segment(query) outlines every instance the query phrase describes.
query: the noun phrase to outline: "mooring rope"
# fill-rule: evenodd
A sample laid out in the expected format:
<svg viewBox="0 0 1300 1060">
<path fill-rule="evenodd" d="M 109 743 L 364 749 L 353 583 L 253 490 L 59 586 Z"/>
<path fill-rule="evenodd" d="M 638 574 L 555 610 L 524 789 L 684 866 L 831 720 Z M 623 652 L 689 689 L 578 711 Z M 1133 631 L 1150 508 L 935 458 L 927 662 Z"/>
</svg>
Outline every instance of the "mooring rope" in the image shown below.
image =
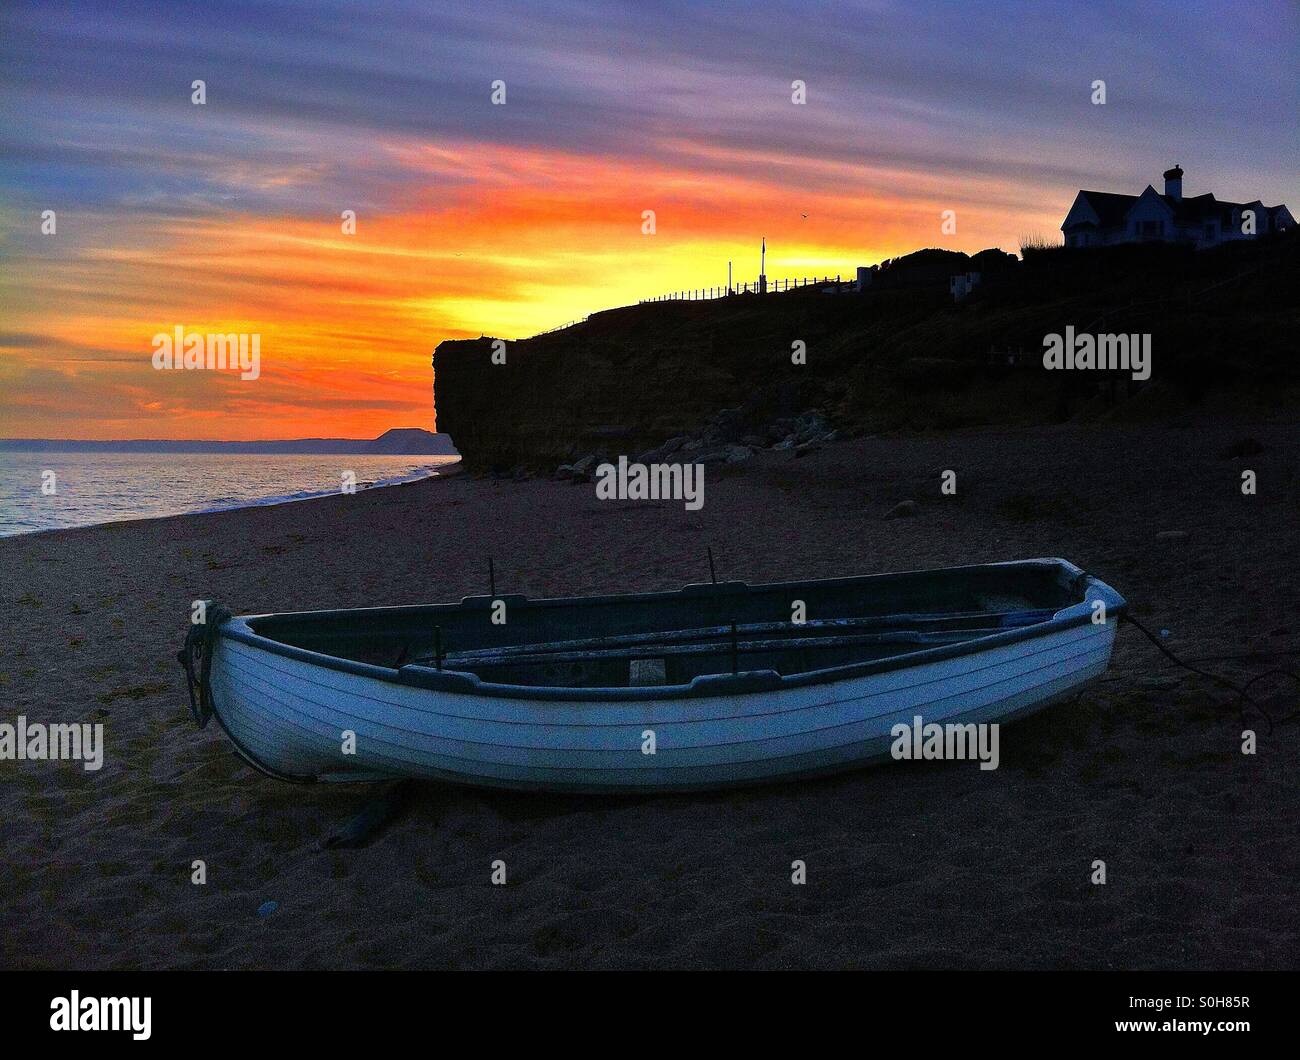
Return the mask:
<svg viewBox="0 0 1300 1060">
<path fill-rule="evenodd" d="M 213 600 L 202 601 L 205 621 L 198 623 L 191 623 L 182 648 L 177 657 L 185 671 L 192 713 L 199 728 L 203 729 L 214 713 L 210 679 L 212 660 L 220 626 L 232 617 L 232 612 Z"/>
<path fill-rule="evenodd" d="M 1247 705 L 1254 708 L 1267 721 L 1270 735 L 1274 732 L 1275 721 L 1268 709 L 1250 694 L 1250 689 L 1260 681 L 1273 676 L 1287 677 L 1300 685 L 1300 673 L 1286 667 L 1276 667 L 1257 674 L 1241 685 L 1222 676 L 1199 668 L 1180 658 L 1160 641 L 1160 639 L 1129 613 L 1125 611 L 1120 618 L 1136 628 L 1164 655 L 1178 666 L 1234 691 L 1238 697 L 1233 701 L 1243 725 L 1247 725 L 1246 716 Z M 1278 719 L 1276 724 L 1286 724 L 1300 717 L 1300 709 Z M 1294 652 L 1254 653 L 1265 658 L 1294 654 Z"/>
<path fill-rule="evenodd" d="M 284 773 L 264 763 L 236 737 L 215 709 L 211 686 L 211 665 L 221 626 L 234 616 L 229 610 L 213 600 L 203 602 L 205 622 L 192 623 L 187 631 L 185 641 L 177 657 L 185 671 L 192 713 L 201 730 L 214 715 L 241 758 L 256 770 L 276 780 L 301 784 L 317 782 L 317 777 Z"/>
</svg>

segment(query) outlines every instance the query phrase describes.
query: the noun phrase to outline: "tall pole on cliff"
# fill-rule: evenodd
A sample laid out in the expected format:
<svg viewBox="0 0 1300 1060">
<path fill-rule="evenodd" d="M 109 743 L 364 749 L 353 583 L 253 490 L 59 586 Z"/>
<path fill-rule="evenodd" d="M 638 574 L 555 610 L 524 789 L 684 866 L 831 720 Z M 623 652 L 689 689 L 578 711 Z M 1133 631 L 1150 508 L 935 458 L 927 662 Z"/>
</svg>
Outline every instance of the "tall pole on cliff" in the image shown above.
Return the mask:
<svg viewBox="0 0 1300 1060">
<path fill-rule="evenodd" d="M 762 237 L 760 266 L 759 287 L 759 293 L 765 293 L 767 289 L 765 270 L 765 237 Z"/>
</svg>

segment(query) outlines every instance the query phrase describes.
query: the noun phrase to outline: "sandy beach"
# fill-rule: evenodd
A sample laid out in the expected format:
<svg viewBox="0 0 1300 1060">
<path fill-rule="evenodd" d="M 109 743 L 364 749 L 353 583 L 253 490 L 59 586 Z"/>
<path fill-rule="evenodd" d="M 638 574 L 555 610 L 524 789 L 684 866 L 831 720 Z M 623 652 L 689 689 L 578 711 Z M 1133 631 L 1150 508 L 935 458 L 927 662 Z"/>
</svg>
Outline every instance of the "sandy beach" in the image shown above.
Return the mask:
<svg viewBox="0 0 1300 1060">
<path fill-rule="evenodd" d="M 638 798 L 544 797 L 421 785 L 400 818 L 363 850 L 321 848 L 372 796 L 366 786 L 300 788 L 272 782 L 242 765 L 217 727 L 195 730 L 176 656 L 194 598 L 216 597 L 237 614 L 436 601 L 486 592 L 489 555 L 501 590 L 537 596 L 662 589 L 707 579 L 710 546 L 722 577 L 756 582 L 1060 555 L 1096 573 L 1128 596 L 1136 616 L 1186 658 L 1300 650 L 1300 601 L 1294 570 L 1300 510 L 1300 428 L 1068 426 L 850 440 L 802 457 L 773 452 L 708 476 L 702 511 L 671 503 L 598 502 L 592 485 L 455 476 L 298 503 L 0 539 L 3 720 L 104 722 L 104 768 L 88 773 L 78 763 L 0 762 L 0 895 L 6 911 L 0 961 L 7 968 L 545 968 L 648 967 L 1267 968 L 1300 966 L 1300 743 L 1297 726 L 1258 727 L 1258 754 L 1244 756 L 1232 692 L 1169 664 L 1131 628 L 1122 629 L 1110 673 L 1081 698 L 1005 729 L 996 772 L 967 763 L 899 763 L 819 781 L 709 795 Z M 1255 690 L 1280 716 L 1300 706 L 1295 684 L 1261 682 Z M 1203 664 L 1235 679 L 1298 659 L 1226 660 Z M 1223 454 L 1247 435 L 1265 447 L 1246 459 Z M 920 505 L 915 517 L 885 520 L 884 514 L 907 498 Z M 957 496 L 940 496 L 942 470 L 957 471 Z M 1258 496 L 1241 494 L 1241 471 L 1258 473 Z M 792 860 L 807 862 L 807 884 L 791 885 Z M 495 859 L 506 861 L 508 885 L 490 884 Z M 1108 883 L 1089 883 L 1096 859 L 1106 861 Z M 206 862 L 207 884 L 191 883 L 193 861 Z"/>
</svg>

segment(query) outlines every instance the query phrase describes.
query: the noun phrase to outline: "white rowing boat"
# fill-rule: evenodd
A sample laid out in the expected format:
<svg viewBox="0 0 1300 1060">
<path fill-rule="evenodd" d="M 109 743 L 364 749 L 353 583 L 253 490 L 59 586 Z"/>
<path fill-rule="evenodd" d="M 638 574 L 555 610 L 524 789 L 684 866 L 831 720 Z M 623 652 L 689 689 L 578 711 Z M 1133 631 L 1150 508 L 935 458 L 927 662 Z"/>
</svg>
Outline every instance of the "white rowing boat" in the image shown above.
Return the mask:
<svg viewBox="0 0 1300 1060">
<path fill-rule="evenodd" d="M 518 596 L 472 597 L 455 604 L 219 617 L 190 635 L 183 653 L 200 726 L 214 715 L 244 758 L 266 773 L 288 781 L 417 778 L 521 789 L 617 792 L 705 789 L 833 772 L 888 757 L 895 725 L 1005 723 L 1073 694 L 1106 670 L 1125 599 L 1109 586 L 1062 559 L 1038 560 L 799 583 L 693 585 L 676 592 L 533 601 Z"/>
</svg>

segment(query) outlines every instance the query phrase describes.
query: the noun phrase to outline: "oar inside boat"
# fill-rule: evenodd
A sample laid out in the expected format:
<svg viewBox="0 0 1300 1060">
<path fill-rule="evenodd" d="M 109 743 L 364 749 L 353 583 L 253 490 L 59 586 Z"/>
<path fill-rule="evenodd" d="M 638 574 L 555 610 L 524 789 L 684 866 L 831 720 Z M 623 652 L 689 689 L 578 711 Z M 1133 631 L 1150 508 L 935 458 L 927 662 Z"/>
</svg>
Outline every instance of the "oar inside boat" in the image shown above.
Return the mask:
<svg viewBox="0 0 1300 1060">
<path fill-rule="evenodd" d="M 940 615 L 901 615 L 812 620 L 801 623 L 768 622 L 516 645 L 449 653 L 437 660 L 437 668 L 470 673 L 495 682 L 545 686 L 610 687 L 682 684 L 702 675 L 760 669 L 781 674 L 805 673 L 850 662 L 883 658 L 944 644 L 959 643 L 1006 629 L 1044 621 L 1052 616 L 1051 610 L 1032 609 L 999 613 L 968 612 Z M 414 661 L 428 664 L 428 657 Z"/>
</svg>

